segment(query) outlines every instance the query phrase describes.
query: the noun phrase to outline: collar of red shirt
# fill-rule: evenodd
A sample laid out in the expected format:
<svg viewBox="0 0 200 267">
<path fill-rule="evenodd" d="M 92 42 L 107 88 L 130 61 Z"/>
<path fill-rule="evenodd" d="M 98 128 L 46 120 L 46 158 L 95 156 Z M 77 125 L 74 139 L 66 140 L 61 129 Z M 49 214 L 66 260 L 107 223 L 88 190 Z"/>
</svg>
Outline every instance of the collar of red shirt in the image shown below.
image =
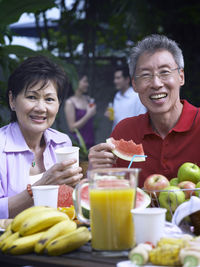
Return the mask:
<svg viewBox="0 0 200 267">
<path fill-rule="evenodd" d="M 181 101 L 183 105 L 183 109 L 180 117 L 177 123 L 173 129 L 171 131 L 181 132 L 185 132 L 190 130 L 193 124 L 197 114 L 198 110 L 198 108 L 192 105 L 185 100 L 181 100 Z M 155 134 L 150 123 L 150 118 L 148 112 L 144 115 L 144 121 L 146 125 L 145 129 L 143 132 L 143 137 L 146 135 L 151 134 Z"/>
</svg>

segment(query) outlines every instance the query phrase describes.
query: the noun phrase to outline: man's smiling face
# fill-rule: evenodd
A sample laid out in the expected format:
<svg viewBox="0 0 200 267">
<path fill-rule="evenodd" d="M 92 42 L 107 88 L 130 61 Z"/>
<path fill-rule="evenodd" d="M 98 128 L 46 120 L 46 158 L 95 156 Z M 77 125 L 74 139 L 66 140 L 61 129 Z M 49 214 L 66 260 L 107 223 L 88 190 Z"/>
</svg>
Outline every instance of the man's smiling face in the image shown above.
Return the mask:
<svg viewBox="0 0 200 267">
<path fill-rule="evenodd" d="M 180 88 L 184 83 L 184 71 L 181 69 L 179 69 L 172 55 L 169 51 L 165 50 L 158 50 L 157 52 L 153 53 L 146 52 L 141 55 L 138 60 L 136 67 L 135 77 L 132 80 L 133 86 L 136 92 L 138 92 L 141 101 L 147 108 L 150 113 L 159 113 L 159 114 L 167 112 L 176 105 L 176 101 L 180 101 Z M 146 79 L 145 76 L 150 77 L 150 79 Z"/>
</svg>

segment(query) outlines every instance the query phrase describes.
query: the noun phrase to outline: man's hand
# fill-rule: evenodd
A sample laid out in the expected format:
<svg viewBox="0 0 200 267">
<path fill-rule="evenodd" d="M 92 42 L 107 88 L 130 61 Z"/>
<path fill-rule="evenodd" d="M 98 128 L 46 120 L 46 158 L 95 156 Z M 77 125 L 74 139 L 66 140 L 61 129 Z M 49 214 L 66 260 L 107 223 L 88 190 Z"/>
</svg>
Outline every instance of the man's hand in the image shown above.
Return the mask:
<svg viewBox="0 0 200 267">
<path fill-rule="evenodd" d="M 91 148 L 90 148 L 88 157 L 89 159 L 89 167 L 90 169 L 99 168 L 106 168 L 113 167 L 116 161 L 116 158 L 112 151 L 115 147 L 114 145 L 105 143 L 101 143 L 97 145 L 96 145 Z"/>
</svg>

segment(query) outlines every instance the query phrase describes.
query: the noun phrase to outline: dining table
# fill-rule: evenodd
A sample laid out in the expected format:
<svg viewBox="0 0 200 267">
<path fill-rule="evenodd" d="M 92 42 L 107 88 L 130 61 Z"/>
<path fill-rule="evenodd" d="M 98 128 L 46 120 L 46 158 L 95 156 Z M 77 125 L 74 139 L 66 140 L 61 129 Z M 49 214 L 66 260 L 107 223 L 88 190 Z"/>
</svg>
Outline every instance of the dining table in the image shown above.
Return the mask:
<svg viewBox="0 0 200 267">
<path fill-rule="evenodd" d="M 87 243 L 77 250 L 73 251 L 69 253 L 58 256 L 51 256 L 42 254 L 40 255 L 34 253 L 19 255 L 12 255 L 4 254 L 0 251 L 0 266 L 4 266 L 8 267 L 15 266 L 30 266 L 55 267 L 59 266 L 72 267 L 105 267 L 116 266 L 117 263 L 121 261 L 128 260 L 128 252 L 125 252 L 123 256 L 102 256 L 97 253 L 92 251 L 91 244 L 90 242 Z"/>
</svg>

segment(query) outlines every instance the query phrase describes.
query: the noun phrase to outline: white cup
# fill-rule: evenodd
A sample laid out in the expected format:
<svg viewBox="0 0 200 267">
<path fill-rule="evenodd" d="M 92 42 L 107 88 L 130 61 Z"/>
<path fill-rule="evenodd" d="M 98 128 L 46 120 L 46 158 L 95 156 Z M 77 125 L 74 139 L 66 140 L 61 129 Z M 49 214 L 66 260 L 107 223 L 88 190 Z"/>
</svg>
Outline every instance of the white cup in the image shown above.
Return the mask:
<svg viewBox="0 0 200 267">
<path fill-rule="evenodd" d="M 40 186 L 32 186 L 33 197 L 34 201 L 34 206 L 47 206 L 55 208 L 57 208 L 58 197 L 58 193 L 59 185 L 42 185 Z"/>
<path fill-rule="evenodd" d="M 155 247 L 157 243 L 164 234 L 165 219 L 166 213 L 167 210 L 163 208 L 146 208 L 144 209 L 132 209 L 131 211 L 133 215 L 134 226 L 135 232 L 136 244 L 138 244 L 146 242 L 151 242 Z"/>
<path fill-rule="evenodd" d="M 57 161 L 57 162 L 61 162 L 67 160 L 76 159 L 77 161 L 77 162 L 69 166 L 71 167 L 68 168 L 75 167 L 79 167 L 79 149 L 81 148 L 74 146 L 69 147 L 71 146 L 67 147 L 63 147 L 55 150 Z"/>
</svg>

